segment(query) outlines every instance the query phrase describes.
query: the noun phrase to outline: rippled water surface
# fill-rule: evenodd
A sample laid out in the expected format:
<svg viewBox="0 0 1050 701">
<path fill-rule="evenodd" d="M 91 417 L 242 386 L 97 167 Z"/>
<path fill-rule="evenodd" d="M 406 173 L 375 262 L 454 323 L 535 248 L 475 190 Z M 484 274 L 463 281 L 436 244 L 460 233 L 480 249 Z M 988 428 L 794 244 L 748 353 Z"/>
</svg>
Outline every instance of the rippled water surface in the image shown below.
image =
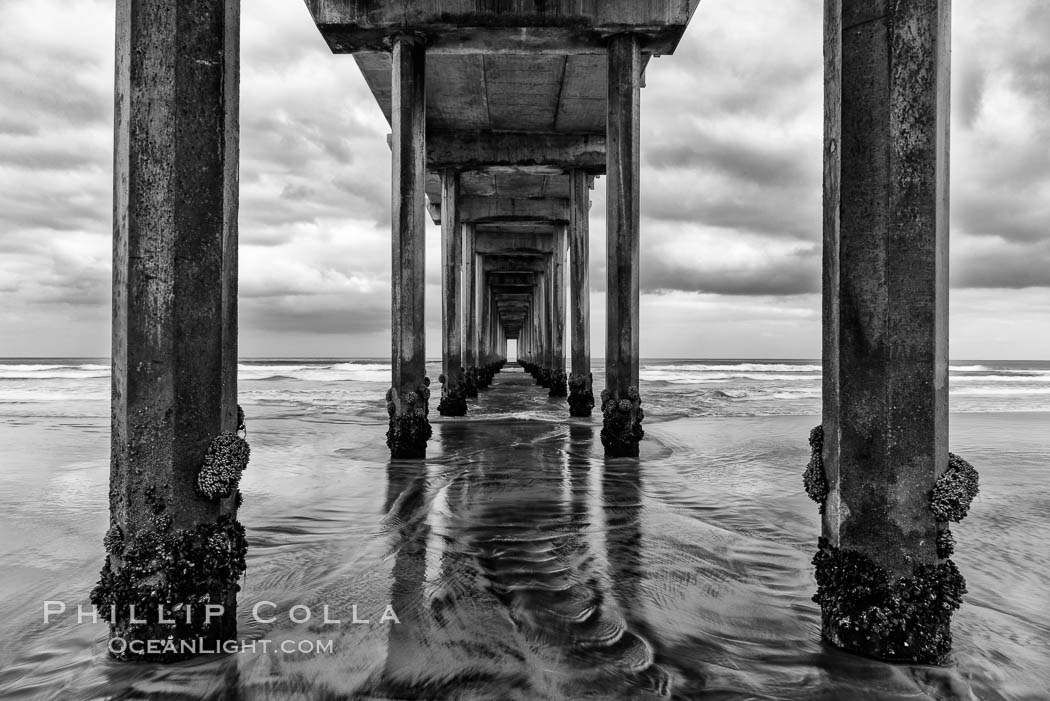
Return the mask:
<svg viewBox="0 0 1050 701">
<path fill-rule="evenodd" d="M 0 699 L 297 698 L 599 699 L 671 697 L 685 699 L 1050 699 L 1050 429 L 1050 364 L 959 364 L 952 376 L 952 448 L 981 469 L 982 493 L 956 532 L 959 564 L 970 590 L 954 621 L 955 653 L 945 668 L 881 664 L 822 645 L 810 562 L 819 530 L 818 513 L 801 488 L 808 430 L 819 421 L 819 364 L 795 362 L 661 361 L 642 369 L 647 436 L 639 460 L 603 458 L 599 420 L 574 420 L 518 369 L 508 367 L 471 407 L 470 419 L 435 420 L 426 462 L 390 462 L 384 443 L 387 365 L 376 362 L 266 361 L 242 365 L 240 397 L 247 414 L 252 460 L 242 485 L 250 551 L 240 604 L 241 637 L 257 651 L 206 657 L 168 666 L 117 663 L 107 658 L 105 626 L 75 616 L 98 576 L 107 519 L 108 441 L 108 369 L 103 361 L 0 361 Z M 68 611 L 44 624 L 44 600 L 65 601 Z M 315 648 L 304 652 L 276 652 L 283 642 Z M 389 605 L 401 623 L 380 622 Z M 291 622 L 309 609 L 311 621 Z"/>
</svg>

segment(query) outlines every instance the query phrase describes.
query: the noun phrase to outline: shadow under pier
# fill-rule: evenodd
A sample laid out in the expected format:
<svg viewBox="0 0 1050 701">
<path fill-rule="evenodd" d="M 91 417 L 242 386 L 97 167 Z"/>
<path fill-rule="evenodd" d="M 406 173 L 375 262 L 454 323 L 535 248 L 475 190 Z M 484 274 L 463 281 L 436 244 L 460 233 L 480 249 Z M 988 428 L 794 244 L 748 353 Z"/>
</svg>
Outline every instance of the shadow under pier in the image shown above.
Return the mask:
<svg viewBox="0 0 1050 701">
<path fill-rule="evenodd" d="M 436 425 L 443 456 L 424 465 L 392 462 L 389 467 L 389 532 L 395 563 L 391 597 L 402 623 L 390 628 L 384 670 L 371 691 L 377 695 L 411 698 L 459 696 L 472 691 L 496 693 L 502 698 L 563 698 L 599 694 L 604 697 L 670 694 L 671 677 L 656 661 L 654 649 L 624 609 L 634 594 L 617 592 L 625 572 L 629 590 L 636 586 L 642 544 L 637 491 L 624 492 L 626 466 L 619 466 L 612 484 L 604 480 L 605 459 L 595 453 L 595 429 L 532 421 L 493 421 L 468 424 L 453 422 Z M 493 394 L 518 395 L 524 388 L 512 372 L 493 385 Z"/>
</svg>

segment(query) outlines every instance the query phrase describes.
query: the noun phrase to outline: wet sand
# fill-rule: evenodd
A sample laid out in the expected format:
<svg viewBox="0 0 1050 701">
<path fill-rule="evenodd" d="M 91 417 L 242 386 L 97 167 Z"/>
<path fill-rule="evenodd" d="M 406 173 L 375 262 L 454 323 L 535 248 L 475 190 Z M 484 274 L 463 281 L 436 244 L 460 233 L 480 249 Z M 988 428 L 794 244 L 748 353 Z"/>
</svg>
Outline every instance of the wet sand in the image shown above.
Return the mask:
<svg viewBox="0 0 1050 701">
<path fill-rule="evenodd" d="M 959 563 L 971 589 L 956 619 L 954 665 L 944 668 L 886 665 L 845 654 L 821 643 L 810 561 L 819 529 L 817 514 L 800 487 L 814 416 L 666 417 L 649 422 L 640 459 L 605 459 L 598 437 L 601 419 L 563 420 L 564 407 L 517 369 L 507 369 L 465 420 L 434 420 L 435 433 L 426 462 L 391 462 L 386 455 L 381 411 L 313 416 L 248 404 L 252 462 L 244 477 L 242 518 L 250 537 L 249 568 L 240 601 L 241 636 L 247 641 L 331 645 L 331 651 L 242 653 L 165 666 L 117 664 L 105 655 L 105 626 L 77 623 L 73 614 L 43 626 L 39 608 L 42 599 L 84 602 L 100 566 L 105 516 L 107 425 L 102 417 L 54 434 L 79 438 L 54 442 L 54 455 L 0 483 L 79 498 L 10 511 L 4 518 L 17 540 L 5 541 L 0 698 L 378 698 L 545 699 L 571 698 L 856 699 L 973 698 L 1036 699 L 1050 686 L 1050 615 L 1044 582 L 1050 568 L 1043 544 L 1049 535 L 1046 489 L 1029 489 L 1045 477 L 1046 439 L 1016 440 L 1039 424 L 1041 415 L 969 415 L 953 417 L 953 434 L 974 437 L 953 443 L 982 466 L 983 495 L 958 530 Z M 401 623 L 379 621 L 389 605 Z M 288 619 L 303 614 L 307 606 L 312 620 L 298 625 Z M 254 621 L 251 609 L 262 601 L 261 616 L 274 622 Z M 325 606 L 338 624 L 323 624 Z"/>
</svg>

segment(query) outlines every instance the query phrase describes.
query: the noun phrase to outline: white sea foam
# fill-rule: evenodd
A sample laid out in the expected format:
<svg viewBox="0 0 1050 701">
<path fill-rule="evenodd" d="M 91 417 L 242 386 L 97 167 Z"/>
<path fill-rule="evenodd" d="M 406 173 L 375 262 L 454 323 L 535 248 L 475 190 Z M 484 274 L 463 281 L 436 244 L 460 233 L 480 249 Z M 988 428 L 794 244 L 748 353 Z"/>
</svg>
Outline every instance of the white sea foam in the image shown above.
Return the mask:
<svg viewBox="0 0 1050 701">
<path fill-rule="evenodd" d="M 371 363 L 337 363 L 333 364 L 293 365 L 274 364 L 270 365 L 240 364 L 238 368 L 239 379 L 243 381 L 257 381 L 284 378 L 314 382 L 344 382 L 348 381 L 389 383 L 390 377 L 390 368 L 389 364 Z"/>
<path fill-rule="evenodd" d="M 950 388 L 950 394 L 954 396 L 1017 396 L 1021 395 L 1030 396 L 1050 396 L 1050 387 L 1046 387 L 1026 388 L 1022 387 L 1000 388 L 978 387 L 964 387 L 960 388 Z"/>
<path fill-rule="evenodd" d="M 703 372 L 707 371 L 724 372 L 821 372 L 821 365 L 746 363 L 727 363 L 694 363 L 672 364 L 665 365 L 659 364 L 644 365 L 641 370 L 652 371 Z"/>
<path fill-rule="evenodd" d="M 708 372 L 688 373 L 669 371 L 662 369 L 642 370 L 640 374 L 641 379 L 652 381 L 662 381 L 679 384 L 722 382 L 733 380 L 778 381 L 787 381 L 791 382 L 820 380 L 822 375 L 806 374 L 764 374 L 744 371 L 736 372 Z"/>
<path fill-rule="evenodd" d="M 87 366 L 80 368 L 73 366 L 57 366 L 45 368 L 41 367 L 37 369 L 26 369 L 34 366 L 0 366 L 0 380 L 40 380 L 67 379 L 71 380 L 103 378 L 109 377 L 110 373 L 108 368 L 101 369 L 97 366 Z"/>
</svg>

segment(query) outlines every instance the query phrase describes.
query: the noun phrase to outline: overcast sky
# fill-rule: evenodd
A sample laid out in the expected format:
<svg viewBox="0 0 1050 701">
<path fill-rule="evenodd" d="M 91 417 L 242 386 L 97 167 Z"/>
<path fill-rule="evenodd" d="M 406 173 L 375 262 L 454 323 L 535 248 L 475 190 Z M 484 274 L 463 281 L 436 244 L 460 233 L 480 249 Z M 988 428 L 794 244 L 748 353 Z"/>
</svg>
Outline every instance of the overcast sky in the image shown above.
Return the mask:
<svg viewBox="0 0 1050 701">
<path fill-rule="evenodd" d="M 820 263 L 822 84 L 820 0 L 703 0 L 676 54 L 651 62 L 642 99 L 642 353 L 648 357 L 820 357 Z M 244 0 L 242 13 L 241 350 L 243 356 L 386 356 L 389 351 L 389 128 L 350 57 L 330 54 L 300 0 Z M 108 356 L 112 169 L 113 0 L 1 0 L 0 10 L 0 237 L 0 356 Z M 1050 3 L 1045 0 L 954 0 L 951 206 L 951 354 L 958 359 L 1050 358 Z M 604 181 L 597 181 L 592 212 L 593 343 L 596 357 L 604 347 Z M 428 355 L 439 355 L 438 228 L 428 229 Z"/>
</svg>

